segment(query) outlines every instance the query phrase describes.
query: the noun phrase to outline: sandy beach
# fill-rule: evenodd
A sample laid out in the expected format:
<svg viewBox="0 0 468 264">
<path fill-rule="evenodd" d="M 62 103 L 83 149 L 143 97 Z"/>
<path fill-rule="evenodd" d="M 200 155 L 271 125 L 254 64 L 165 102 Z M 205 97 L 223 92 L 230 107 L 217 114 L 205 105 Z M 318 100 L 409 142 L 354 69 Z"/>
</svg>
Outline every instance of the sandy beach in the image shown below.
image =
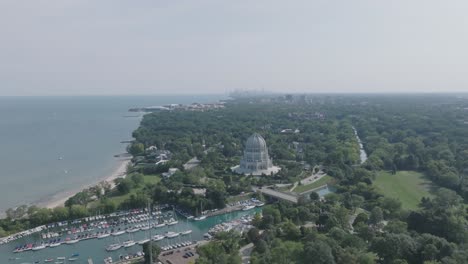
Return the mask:
<svg viewBox="0 0 468 264">
<path fill-rule="evenodd" d="M 98 179 L 98 181 L 89 184 L 76 189 L 65 192 L 60 193 L 55 195 L 46 201 L 37 203 L 38 206 L 43 207 L 50 208 L 54 208 L 60 206 L 64 206 L 64 204 L 69 198 L 73 196 L 77 193 L 85 189 L 95 185 L 103 181 L 110 182 L 114 187 L 113 182 L 114 180 L 125 176 L 127 167 L 130 162 L 130 158 L 123 158 L 118 160 L 114 171 L 106 177 Z"/>
</svg>

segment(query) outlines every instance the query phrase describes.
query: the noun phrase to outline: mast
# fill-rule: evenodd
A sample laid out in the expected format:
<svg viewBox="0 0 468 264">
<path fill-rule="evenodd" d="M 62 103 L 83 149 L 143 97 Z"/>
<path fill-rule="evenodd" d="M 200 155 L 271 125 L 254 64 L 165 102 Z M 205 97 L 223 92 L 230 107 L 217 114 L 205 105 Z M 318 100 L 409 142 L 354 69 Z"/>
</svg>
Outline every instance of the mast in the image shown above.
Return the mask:
<svg viewBox="0 0 468 264">
<path fill-rule="evenodd" d="M 150 228 L 149 231 L 149 252 L 150 264 L 154 263 L 153 262 L 152 253 L 152 238 L 151 229 L 150 222 L 152 215 L 151 211 L 151 207 L 149 205 L 149 200 L 148 202 L 148 213 L 149 215 L 148 220 L 148 224 Z"/>
</svg>

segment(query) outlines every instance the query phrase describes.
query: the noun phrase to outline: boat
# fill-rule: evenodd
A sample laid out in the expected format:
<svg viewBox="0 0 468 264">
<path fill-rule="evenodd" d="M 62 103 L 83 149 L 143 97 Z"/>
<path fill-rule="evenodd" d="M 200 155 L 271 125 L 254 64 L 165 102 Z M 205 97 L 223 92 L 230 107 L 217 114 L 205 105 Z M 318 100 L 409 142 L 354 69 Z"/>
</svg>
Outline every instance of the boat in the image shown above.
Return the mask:
<svg viewBox="0 0 468 264">
<path fill-rule="evenodd" d="M 167 223 L 167 225 L 174 225 L 178 224 L 178 221 L 176 220 L 174 221 L 170 221 L 172 222 Z"/>
<path fill-rule="evenodd" d="M 79 255 L 79 253 L 73 253 L 75 254 L 71 255 L 72 259 L 74 257 L 78 257 Z"/>
<path fill-rule="evenodd" d="M 165 237 L 170 238 L 174 238 L 180 235 L 180 233 L 169 231 L 170 232 L 166 232 Z"/>
<path fill-rule="evenodd" d="M 57 257 L 57 260 L 65 260 L 67 258 L 63 257 Z"/>
<path fill-rule="evenodd" d="M 69 244 L 68 245 L 77 243 L 78 242 L 80 241 L 77 239 L 71 239 L 73 240 L 69 240 L 65 242 L 65 244 Z"/>
<path fill-rule="evenodd" d="M 203 220 L 207 218 L 207 216 L 203 215 L 201 215 L 201 216 L 193 218 L 195 221 L 199 221 Z"/>
<path fill-rule="evenodd" d="M 163 227 L 167 224 L 163 223 L 160 223 L 162 224 L 158 224 L 154 226 L 156 228 Z"/>
<path fill-rule="evenodd" d="M 45 263 L 50 262 L 54 261 L 54 259 L 52 258 L 47 258 L 49 259 L 45 259 L 44 262 L 47 262 Z"/>
<path fill-rule="evenodd" d="M 179 234 L 183 235 L 187 235 L 192 233 L 192 230 L 190 229 L 185 231 L 184 231 Z"/>
<path fill-rule="evenodd" d="M 75 257 L 74 257 L 72 258 L 68 258 L 68 261 L 75 261 L 79 259 Z"/>
<path fill-rule="evenodd" d="M 123 230 L 119 231 L 116 231 L 110 234 L 113 236 L 118 236 L 123 234 L 126 232 Z"/>
<path fill-rule="evenodd" d="M 153 241 L 159 241 L 165 238 L 165 236 L 161 235 L 156 235 L 153 237 Z"/>
<path fill-rule="evenodd" d="M 136 242 L 132 240 L 128 240 L 123 243 L 123 247 L 126 248 L 136 245 Z"/>
<path fill-rule="evenodd" d="M 106 247 L 106 251 L 114 251 L 119 249 L 123 246 L 120 244 L 112 244 Z"/>
<path fill-rule="evenodd" d="M 41 245 L 36 246 L 31 249 L 34 251 L 36 251 L 41 250 L 47 247 L 46 246 L 45 244 L 41 244 Z"/>
<path fill-rule="evenodd" d="M 112 234 L 108 233 L 104 233 L 97 236 L 98 239 L 102 239 L 110 236 Z"/>
<path fill-rule="evenodd" d="M 127 229 L 126 232 L 129 233 L 134 233 L 140 230 L 140 229 L 135 227 L 133 228 Z"/>
<path fill-rule="evenodd" d="M 141 240 L 137 243 L 140 245 L 142 245 L 150 241 L 150 239 L 144 239 L 142 240 Z"/>
<path fill-rule="evenodd" d="M 59 239 L 55 241 L 54 242 L 49 244 L 49 247 L 53 248 L 56 247 L 60 246 L 62 243 L 60 239 Z"/>
<path fill-rule="evenodd" d="M 256 207 L 254 206 L 256 205 L 247 205 L 243 207 L 242 210 L 245 211 L 250 210 Z"/>
<path fill-rule="evenodd" d="M 140 230 L 145 231 L 150 229 L 150 226 L 145 226 L 141 228 L 140 229 Z"/>
<path fill-rule="evenodd" d="M 259 203 L 255 206 L 260 207 L 261 207 L 265 205 L 266 204 L 262 202 L 260 203 Z"/>
</svg>

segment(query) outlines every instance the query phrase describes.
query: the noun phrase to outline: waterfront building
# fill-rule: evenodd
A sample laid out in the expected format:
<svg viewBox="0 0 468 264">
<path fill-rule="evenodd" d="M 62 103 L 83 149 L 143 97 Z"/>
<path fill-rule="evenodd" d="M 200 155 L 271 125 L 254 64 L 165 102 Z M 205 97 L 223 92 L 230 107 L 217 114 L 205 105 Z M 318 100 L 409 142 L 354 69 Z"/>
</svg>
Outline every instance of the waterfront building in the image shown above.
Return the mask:
<svg viewBox="0 0 468 264">
<path fill-rule="evenodd" d="M 233 171 L 239 174 L 252 175 L 268 175 L 275 174 L 281 169 L 278 167 L 273 165 L 272 160 L 269 156 L 266 142 L 262 136 L 257 133 L 255 133 L 247 139 L 244 151 L 244 154 L 239 165 L 232 168 Z"/>
</svg>

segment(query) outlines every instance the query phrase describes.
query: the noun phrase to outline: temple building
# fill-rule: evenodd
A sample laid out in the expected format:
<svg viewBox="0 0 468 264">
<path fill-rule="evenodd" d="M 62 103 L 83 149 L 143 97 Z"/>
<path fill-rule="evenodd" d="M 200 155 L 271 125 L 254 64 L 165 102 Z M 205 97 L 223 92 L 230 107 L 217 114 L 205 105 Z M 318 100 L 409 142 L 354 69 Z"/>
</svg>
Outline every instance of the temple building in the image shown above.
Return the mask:
<svg viewBox="0 0 468 264">
<path fill-rule="evenodd" d="M 280 169 L 280 167 L 274 166 L 270 158 L 268 153 L 268 149 L 265 140 L 259 133 L 255 133 L 249 137 L 246 142 L 243 158 L 241 160 L 239 165 L 232 168 L 233 171 L 239 174 L 252 175 L 267 175 L 276 174 Z"/>
</svg>

